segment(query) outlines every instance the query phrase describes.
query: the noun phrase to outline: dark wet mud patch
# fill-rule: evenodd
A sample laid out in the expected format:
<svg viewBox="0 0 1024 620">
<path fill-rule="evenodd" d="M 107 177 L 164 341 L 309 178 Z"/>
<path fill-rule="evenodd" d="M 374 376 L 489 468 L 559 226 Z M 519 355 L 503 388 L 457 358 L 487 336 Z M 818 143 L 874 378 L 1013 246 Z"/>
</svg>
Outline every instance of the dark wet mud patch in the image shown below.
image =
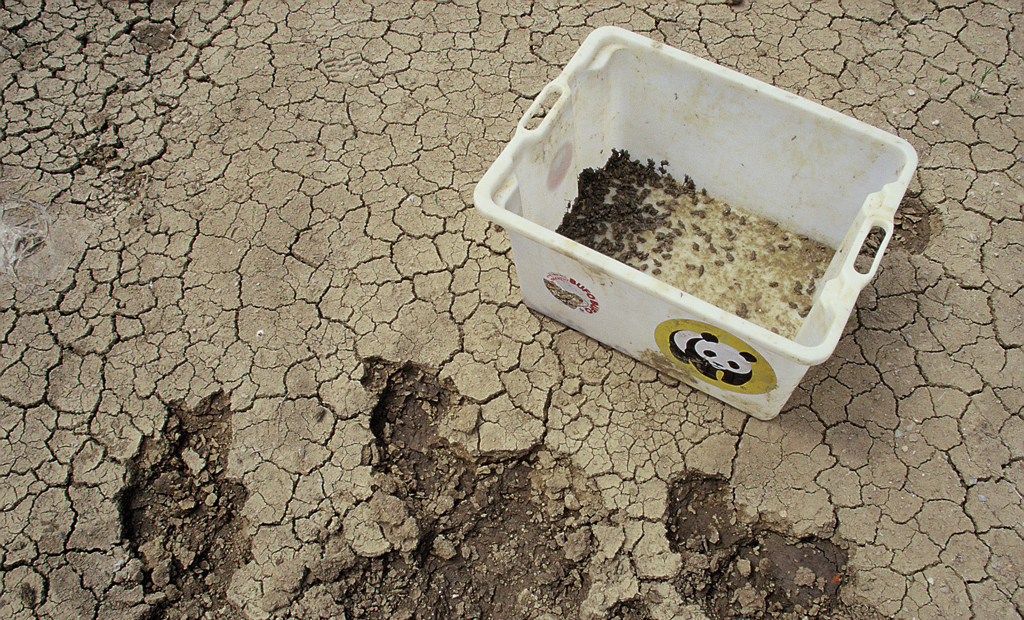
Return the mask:
<svg viewBox="0 0 1024 620">
<path fill-rule="evenodd" d="M 746 523 L 733 505 L 727 482 L 722 479 L 689 474 L 670 487 L 668 509 L 666 513 L 668 537 L 673 549 L 683 555 L 683 568 L 675 586 L 685 600 L 698 603 L 712 619 L 818 620 L 846 618 L 877 618 L 871 610 L 846 608 L 840 600 L 841 587 L 849 579 L 846 570 L 847 553 L 836 542 L 812 536 L 800 539 L 790 537 L 761 522 Z"/>
<path fill-rule="evenodd" d="M 133 29 L 131 33 L 132 38 L 137 42 L 135 50 L 139 53 L 158 52 L 163 51 L 171 47 L 173 42 L 174 25 L 163 23 L 140 22 Z"/>
<path fill-rule="evenodd" d="M 378 440 L 374 460 L 375 482 L 381 492 L 400 498 L 417 523 L 419 537 L 412 552 L 393 551 L 375 559 L 361 559 L 336 582 L 333 594 L 348 618 L 392 618 L 425 620 L 503 618 L 574 617 L 586 592 L 582 565 L 590 547 L 590 531 L 577 512 L 569 510 L 554 511 L 545 506 L 547 496 L 537 488 L 534 458 L 481 462 L 460 453 L 438 435 L 438 421 L 446 407 L 458 406 L 459 396 L 451 389 L 441 385 L 434 374 L 412 367 L 377 362 L 370 364 L 364 383 L 382 395 L 371 416 L 371 429 Z"/>
<path fill-rule="evenodd" d="M 444 516 L 418 515 L 426 530 L 417 554 L 392 553 L 363 563 L 356 573 L 347 575 L 352 584 L 341 593 L 347 618 L 413 618 L 425 620 L 488 618 L 531 619 L 550 613 L 558 617 L 573 617 L 585 592 L 580 555 L 570 561 L 563 546 L 567 539 L 565 522 L 539 519 L 540 508 L 530 500 L 529 465 L 518 464 L 480 480 L 475 489 L 475 500 L 468 499 Z"/>
<path fill-rule="evenodd" d="M 85 149 L 80 156 L 80 162 L 84 165 L 91 166 L 97 168 L 101 171 L 106 171 L 119 161 L 118 151 L 123 145 L 119 144 L 94 144 Z"/>
<path fill-rule="evenodd" d="M 143 561 L 146 599 L 152 607 L 149 619 L 203 618 L 234 619 L 243 617 L 227 600 L 226 591 L 235 570 L 251 559 L 250 543 L 241 513 L 248 494 L 241 483 L 224 477 L 231 440 L 230 412 L 226 395 L 218 394 L 204 400 L 194 411 L 172 405 L 164 432 L 157 438 L 146 438 L 132 465 L 132 481 L 121 501 L 126 534 L 131 546 Z"/>
<path fill-rule="evenodd" d="M 898 208 L 895 218 L 893 236 L 891 242 L 894 247 L 902 248 L 912 254 L 918 254 L 924 251 L 931 239 L 939 230 L 939 221 L 937 211 L 925 203 L 920 197 L 920 192 L 907 192 Z"/>
<path fill-rule="evenodd" d="M 893 233 L 888 247 L 903 249 L 912 254 L 919 254 L 927 247 L 933 235 L 939 231 L 940 224 L 937 211 L 922 200 L 919 192 L 907 191 L 895 215 Z M 885 235 L 876 227 L 866 238 L 857 262 L 858 271 L 865 272 L 861 267 L 864 263 L 862 259 L 867 256 L 867 267 L 880 246 Z"/>
</svg>

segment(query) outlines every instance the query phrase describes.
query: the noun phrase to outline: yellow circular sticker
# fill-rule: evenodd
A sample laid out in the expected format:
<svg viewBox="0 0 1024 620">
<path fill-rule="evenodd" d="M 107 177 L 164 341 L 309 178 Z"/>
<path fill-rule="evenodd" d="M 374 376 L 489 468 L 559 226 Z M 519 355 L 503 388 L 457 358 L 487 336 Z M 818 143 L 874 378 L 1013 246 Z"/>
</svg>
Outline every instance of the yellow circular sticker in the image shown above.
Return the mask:
<svg viewBox="0 0 1024 620">
<path fill-rule="evenodd" d="M 772 367 L 759 352 L 737 337 L 717 327 L 696 321 L 680 319 L 670 319 L 660 324 L 655 331 L 655 339 L 661 351 L 670 359 L 674 366 L 696 378 L 721 389 L 746 394 L 763 394 L 776 387 L 776 376 Z"/>
</svg>

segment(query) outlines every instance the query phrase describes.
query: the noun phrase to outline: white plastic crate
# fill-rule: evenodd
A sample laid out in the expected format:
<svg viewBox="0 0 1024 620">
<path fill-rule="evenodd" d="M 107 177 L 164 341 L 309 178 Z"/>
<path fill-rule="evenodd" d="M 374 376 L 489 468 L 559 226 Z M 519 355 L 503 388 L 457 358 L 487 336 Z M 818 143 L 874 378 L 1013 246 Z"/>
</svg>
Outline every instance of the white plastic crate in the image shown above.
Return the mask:
<svg viewBox="0 0 1024 620">
<path fill-rule="evenodd" d="M 479 213 L 507 229 L 526 305 L 763 420 L 777 416 L 808 368 L 831 356 L 862 288 L 873 277 L 892 232 L 894 216 L 916 166 L 917 155 L 909 143 L 893 135 L 772 86 L 620 28 L 604 27 L 591 33 L 560 75 L 546 86 L 520 122 L 515 135 L 476 187 L 474 198 Z M 686 174 L 713 196 L 837 250 L 815 293 L 812 309 L 794 338 L 785 338 L 554 232 L 577 194 L 577 177 L 584 168 L 602 168 L 614 149 L 625 149 L 637 160 L 669 161 L 668 171 L 680 180 Z M 885 232 L 869 269 L 862 273 L 853 264 L 873 227 Z M 733 371 L 709 356 L 733 361 Z"/>
</svg>

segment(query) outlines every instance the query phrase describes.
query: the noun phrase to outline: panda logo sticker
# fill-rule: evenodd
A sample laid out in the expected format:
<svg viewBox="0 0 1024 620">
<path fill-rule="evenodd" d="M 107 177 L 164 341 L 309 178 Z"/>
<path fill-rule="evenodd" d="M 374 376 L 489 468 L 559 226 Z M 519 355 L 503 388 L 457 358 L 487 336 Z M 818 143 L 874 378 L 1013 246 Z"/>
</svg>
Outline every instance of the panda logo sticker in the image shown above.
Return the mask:
<svg viewBox="0 0 1024 620">
<path fill-rule="evenodd" d="M 599 309 L 599 304 L 596 297 L 586 286 L 572 278 L 556 273 L 549 273 L 543 279 L 546 287 L 553 296 L 565 305 L 588 314 L 595 314 Z"/>
<path fill-rule="evenodd" d="M 768 392 L 776 387 L 776 376 L 772 367 L 762 355 L 744 341 L 721 329 L 701 322 L 681 319 L 672 319 L 662 323 L 655 329 L 655 338 L 661 351 L 670 358 L 674 366 L 696 378 L 721 389 L 746 394 L 762 394 Z"/>
</svg>

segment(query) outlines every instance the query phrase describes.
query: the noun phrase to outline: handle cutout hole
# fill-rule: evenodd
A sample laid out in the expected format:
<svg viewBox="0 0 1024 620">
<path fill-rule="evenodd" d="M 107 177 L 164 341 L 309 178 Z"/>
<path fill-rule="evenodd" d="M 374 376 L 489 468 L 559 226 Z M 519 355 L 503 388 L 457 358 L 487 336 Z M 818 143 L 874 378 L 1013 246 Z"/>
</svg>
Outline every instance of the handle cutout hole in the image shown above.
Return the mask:
<svg viewBox="0 0 1024 620">
<path fill-rule="evenodd" d="M 866 237 L 862 245 L 859 253 L 854 263 L 855 270 L 860 274 L 865 275 L 869 273 L 876 256 L 881 245 L 885 238 L 885 229 L 874 225 Z"/>
<path fill-rule="evenodd" d="M 530 112 L 530 116 L 526 118 L 523 125 L 525 129 L 530 130 L 537 129 L 560 97 L 561 93 L 559 89 L 555 88 L 551 88 L 541 95 L 541 99 L 535 103 Z"/>
</svg>

